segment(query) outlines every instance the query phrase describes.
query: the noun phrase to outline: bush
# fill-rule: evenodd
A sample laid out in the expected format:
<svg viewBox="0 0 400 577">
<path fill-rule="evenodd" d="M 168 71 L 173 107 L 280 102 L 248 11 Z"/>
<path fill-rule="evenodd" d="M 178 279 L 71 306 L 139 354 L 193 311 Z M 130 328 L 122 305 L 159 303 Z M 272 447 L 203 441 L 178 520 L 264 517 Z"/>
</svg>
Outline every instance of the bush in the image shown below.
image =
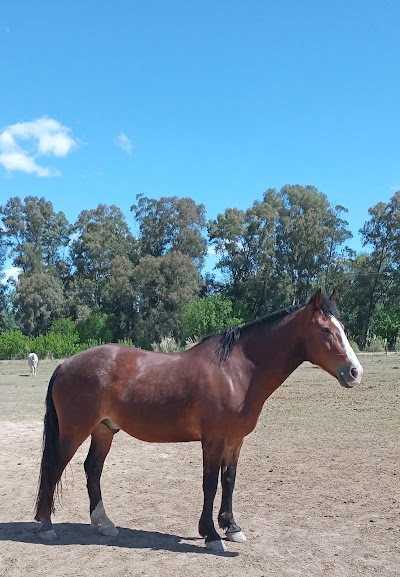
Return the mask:
<svg viewBox="0 0 400 577">
<path fill-rule="evenodd" d="M 81 343 L 80 348 L 81 346 L 81 350 L 84 350 L 105 344 L 101 339 L 91 338 L 84 343 Z"/>
<path fill-rule="evenodd" d="M 151 345 L 153 351 L 160 352 L 178 352 L 182 350 L 182 347 L 177 342 L 174 337 L 167 336 L 169 337 L 164 336 L 161 339 L 160 343 L 153 342 Z"/>
<path fill-rule="evenodd" d="M 382 339 L 382 338 L 375 335 L 373 335 L 369 340 L 369 341 L 365 350 L 367 352 L 385 352 L 387 349 L 387 339 Z"/>
<path fill-rule="evenodd" d="M 77 341 L 73 334 L 65 334 L 65 335 L 54 333 L 55 334 L 39 335 L 34 341 L 34 349 L 40 358 L 65 358 L 73 355 L 80 349 Z"/>
<path fill-rule="evenodd" d="M 4 331 L 0 333 L 0 359 L 4 360 L 7 359 L 21 359 L 26 358 L 28 353 L 34 351 L 32 343 L 33 339 L 22 334 L 22 332 L 18 330 L 12 331 Z"/>
<path fill-rule="evenodd" d="M 135 346 L 132 340 L 133 339 L 127 338 L 123 338 L 125 339 L 120 339 L 118 340 L 118 344 L 125 345 L 133 347 Z"/>
<path fill-rule="evenodd" d="M 111 331 L 107 323 L 108 318 L 106 314 L 94 313 L 83 321 L 78 323 L 77 328 L 81 343 L 88 343 L 93 340 L 96 340 L 104 342 L 110 342 L 112 337 Z"/>
</svg>

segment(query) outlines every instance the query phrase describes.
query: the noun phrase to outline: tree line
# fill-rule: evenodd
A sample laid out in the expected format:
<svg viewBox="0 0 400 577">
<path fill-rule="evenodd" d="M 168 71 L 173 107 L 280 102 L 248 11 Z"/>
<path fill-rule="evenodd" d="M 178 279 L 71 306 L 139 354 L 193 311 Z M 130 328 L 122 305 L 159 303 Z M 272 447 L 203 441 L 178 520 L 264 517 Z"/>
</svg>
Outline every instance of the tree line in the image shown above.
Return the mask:
<svg viewBox="0 0 400 577">
<path fill-rule="evenodd" d="M 358 253 L 345 245 L 352 236 L 346 219 L 347 209 L 342 206 L 332 206 L 326 195 L 311 186 L 287 185 L 279 190 L 269 189 L 246 210 L 230 208 L 207 222 L 205 206 L 190 198 L 164 197 L 157 200 L 139 194 L 130 208 L 137 233 L 132 232 L 125 214 L 115 205 L 103 205 L 81 211 L 75 223 L 69 223 L 63 212 L 57 212 L 50 201 L 35 196 L 13 197 L 0 207 L 0 271 L 8 257 L 21 271 L 19 278 L 0 285 L 0 337 L 14 338 L 17 333 L 30 339 L 73 332 L 76 345 L 123 341 L 147 348 L 166 335 L 180 342 L 251 320 L 282 307 L 305 301 L 317 287 L 337 291 L 342 315 L 352 339 L 362 349 L 378 339 L 386 339 L 390 348 L 400 345 L 400 190 L 386 203 L 380 202 L 369 209 L 369 218 L 359 232 L 364 249 Z M 216 255 L 215 273 L 203 270 L 208 250 Z"/>
</svg>

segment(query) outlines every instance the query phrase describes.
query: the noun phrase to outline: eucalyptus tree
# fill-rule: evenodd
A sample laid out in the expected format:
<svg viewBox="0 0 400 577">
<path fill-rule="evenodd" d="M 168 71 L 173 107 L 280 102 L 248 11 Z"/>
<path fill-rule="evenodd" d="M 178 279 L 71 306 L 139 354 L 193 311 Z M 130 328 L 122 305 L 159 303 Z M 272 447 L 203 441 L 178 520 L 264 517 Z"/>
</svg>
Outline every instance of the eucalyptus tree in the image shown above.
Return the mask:
<svg viewBox="0 0 400 577">
<path fill-rule="evenodd" d="M 15 290 L 11 297 L 16 321 L 25 333 L 36 335 L 46 330 L 52 320 L 65 309 L 65 301 L 62 284 L 60 280 L 60 272 L 67 259 L 67 247 L 69 242 L 70 226 L 63 212 L 55 212 L 52 203 L 42 197 L 28 196 L 23 200 L 19 197 L 11 197 L 0 209 L 0 215 L 2 222 L 2 242 L 6 245 L 13 264 L 22 271 L 17 282 L 14 283 Z"/>
<path fill-rule="evenodd" d="M 209 221 L 208 230 L 210 242 L 213 246 L 216 254 L 220 257 L 216 267 L 220 269 L 226 280 L 226 293 L 234 302 L 237 312 L 244 314 L 247 320 L 270 310 L 275 305 L 276 290 L 275 268 L 276 262 L 276 230 L 280 201 L 275 190 L 268 190 L 265 194 L 262 202 L 256 201 L 251 208 L 245 211 L 234 208 L 227 208 L 223 214 L 218 214 L 217 219 Z"/>
<path fill-rule="evenodd" d="M 277 275 L 287 279 L 287 284 L 290 288 L 292 302 L 304 302 L 312 291 L 321 272 L 330 268 L 339 248 L 351 235 L 347 228 L 347 222 L 339 217 L 344 207 L 331 207 L 327 197 L 312 186 L 287 185 L 282 188 L 280 192 L 283 207 L 279 217 L 277 232 Z"/>
<path fill-rule="evenodd" d="M 136 298 L 137 321 L 134 335 L 135 341 L 142 346 L 148 348 L 153 341 L 159 341 L 162 336 L 172 336 L 180 339 L 181 327 L 181 311 L 184 306 L 197 299 L 202 283 L 201 278 L 195 265 L 190 257 L 178 251 L 171 250 L 164 255 L 159 257 L 148 255 L 142 257 L 133 272 Z"/>
<path fill-rule="evenodd" d="M 192 198 L 163 197 L 158 200 L 148 198 L 140 194 L 136 198 L 136 204 L 132 205 L 131 209 L 138 224 L 140 251 L 142 256 L 148 255 L 158 257 L 165 255 L 169 251 L 178 251 L 192 259 L 198 269 L 202 268 L 207 250 L 207 244 L 203 233 L 206 227 L 205 208 L 203 204 L 196 204 Z"/>
<path fill-rule="evenodd" d="M 109 277 L 104 289 L 104 298 L 105 302 L 103 309 L 109 317 L 109 325 L 111 332 L 113 341 L 120 339 L 133 338 L 137 321 L 136 299 L 136 295 L 134 283 L 134 274 L 135 266 L 131 258 L 125 255 L 118 255 L 113 258 L 111 265 Z"/>
<path fill-rule="evenodd" d="M 341 282 L 349 264 L 349 259 L 355 258 L 355 253 L 344 244 L 348 240 L 352 238 L 352 234 L 348 228 L 349 223 L 342 215 L 347 215 L 348 211 L 346 208 L 338 204 L 333 208 L 331 208 L 325 220 L 326 232 L 326 238 L 325 242 L 326 246 L 322 263 L 322 272 L 321 285 L 327 294 L 333 287 L 337 289 Z"/>
<path fill-rule="evenodd" d="M 400 283 L 400 190 L 392 196 L 388 203 L 379 202 L 369 209 L 370 218 L 360 230 L 364 246 L 368 247 L 370 251 L 364 258 L 364 265 L 354 283 L 354 288 L 361 297 L 363 305 L 359 313 L 359 322 L 361 342 L 362 346 L 366 345 L 373 318 L 379 304 L 386 300 L 395 299 L 399 307 Z"/>
<path fill-rule="evenodd" d="M 326 196 L 311 186 L 288 185 L 279 190 L 269 189 L 264 193 L 262 201 L 256 201 L 248 210 L 228 209 L 215 220 L 210 220 L 208 228 L 210 241 L 220 259 L 216 266 L 226 275 L 226 292 L 230 296 L 245 303 L 250 316 L 259 315 L 284 305 L 305 301 L 324 272 L 326 283 L 331 275 L 343 244 L 351 235 L 347 228 L 347 223 L 340 215 L 346 210 L 342 207 L 331 207 Z"/>
<path fill-rule="evenodd" d="M 214 249 L 215 254 L 220 258 L 215 267 L 223 273 L 227 294 L 233 298 L 236 302 L 245 300 L 246 288 L 246 284 L 253 270 L 253 264 L 247 234 L 247 229 L 245 219 L 245 212 L 236 208 L 227 208 L 223 214 L 219 214 L 215 220 L 210 220 L 208 224 L 208 233 L 210 242 Z"/>
<path fill-rule="evenodd" d="M 45 272 L 57 274 L 58 267 L 62 265 L 70 238 L 70 226 L 63 212 L 55 212 L 51 202 L 39 197 L 27 196 L 23 201 L 18 197 L 12 197 L 0 209 L 0 216 L 2 220 L 2 237 L 10 252 L 14 266 L 19 267 L 24 273 L 31 274 Z"/>
<path fill-rule="evenodd" d="M 2 280 L 4 275 L 3 271 L 6 259 L 7 251 L 7 247 L 5 239 L 4 231 L 0 228 L 0 281 Z"/>
<path fill-rule="evenodd" d="M 97 208 L 82 211 L 73 227 L 73 240 L 71 244 L 71 255 L 73 270 L 73 281 L 71 287 L 70 302 L 76 309 L 85 304 L 93 312 L 106 312 L 109 305 L 108 298 L 109 293 L 108 284 L 113 275 L 112 271 L 115 259 L 123 257 L 130 262 L 134 262 L 136 257 L 135 248 L 135 240 L 130 231 L 124 215 L 117 206 L 100 204 Z"/>
<path fill-rule="evenodd" d="M 66 303 L 61 282 L 55 275 L 44 272 L 37 272 L 35 273 L 19 275 L 14 302 L 16 317 L 17 322 L 24 334 L 36 336 L 45 333 L 53 321 L 64 314 Z"/>
</svg>

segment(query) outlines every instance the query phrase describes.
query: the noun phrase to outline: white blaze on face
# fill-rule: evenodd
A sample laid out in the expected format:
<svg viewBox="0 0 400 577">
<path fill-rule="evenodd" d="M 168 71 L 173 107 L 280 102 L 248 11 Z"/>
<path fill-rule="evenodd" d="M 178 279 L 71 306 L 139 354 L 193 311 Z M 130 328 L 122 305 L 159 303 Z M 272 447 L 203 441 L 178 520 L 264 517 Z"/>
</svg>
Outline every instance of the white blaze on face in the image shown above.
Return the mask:
<svg viewBox="0 0 400 577">
<path fill-rule="evenodd" d="M 330 318 L 334 325 L 338 328 L 343 347 L 348 358 L 353 367 L 357 370 L 357 377 L 354 382 L 356 383 L 360 383 L 362 378 L 363 373 L 363 369 L 353 349 L 352 348 L 340 323 L 335 317 L 331 316 Z"/>
</svg>

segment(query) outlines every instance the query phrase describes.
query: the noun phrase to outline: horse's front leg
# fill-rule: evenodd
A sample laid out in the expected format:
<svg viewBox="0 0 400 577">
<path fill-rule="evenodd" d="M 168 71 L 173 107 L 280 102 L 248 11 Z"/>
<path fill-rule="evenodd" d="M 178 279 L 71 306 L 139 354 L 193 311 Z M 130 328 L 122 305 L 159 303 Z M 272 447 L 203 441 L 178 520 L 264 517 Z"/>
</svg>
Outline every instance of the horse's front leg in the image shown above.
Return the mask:
<svg viewBox="0 0 400 577">
<path fill-rule="evenodd" d="M 219 470 L 221 465 L 221 461 L 223 449 L 223 443 L 202 442 L 203 458 L 203 491 L 204 497 L 203 508 L 199 523 L 199 532 L 201 536 L 205 537 L 205 543 L 207 548 L 214 551 L 225 552 L 226 548 L 215 528 L 213 520 L 213 505 L 218 484 Z"/>
<path fill-rule="evenodd" d="M 234 519 L 232 501 L 236 477 L 237 465 L 242 442 L 224 454 L 221 467 L 221 477 L 222 495 L 221 506 L 218 517 L 219 527 L 225 530 L 227 539 L 239 543 L 246 541 L 246 537 L 239 526 L 236 523 Z"/>
</svg>

